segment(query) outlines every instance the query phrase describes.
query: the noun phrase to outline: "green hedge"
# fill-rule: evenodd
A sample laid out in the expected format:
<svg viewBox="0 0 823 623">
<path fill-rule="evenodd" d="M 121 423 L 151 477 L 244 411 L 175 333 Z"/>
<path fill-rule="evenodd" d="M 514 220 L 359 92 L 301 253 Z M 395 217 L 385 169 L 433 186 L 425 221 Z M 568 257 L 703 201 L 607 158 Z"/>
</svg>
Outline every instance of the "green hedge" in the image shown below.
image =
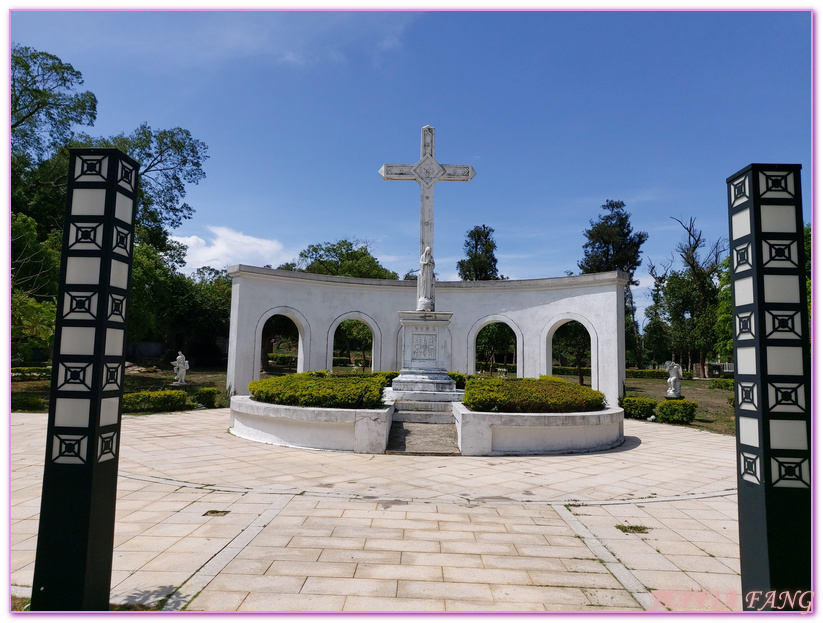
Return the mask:
<svg viewBox="0 0 823 623">
<path fill-rule="evenodd" d="M 690 424 L 695 418 L 698 405 L 697 402 L 685 400 L 664 400 L 659 403 L 657 407 L 657 418 L 660 422 Z"/>
<path fill-rule="evenodd" d="M 11 411 L 16 412 L 23 412 L 42 413 L 48 411 L 48 404 L 42 397 L 23 394 L 18 394 L 12 393 L 10 397 L 10 403 Z"/>
<path fill-rule="evenodd" d="M 298 356 L 295 354 L 285 354 L 271 353 L 267 355 L 270 363 L 278 365 L 282 365 L 296 367 L 298 359 Z"/>
<path fill-rule="evenodd" d="M 494 363 L 492 369 L 493 373 L 494 372 L 501 368 L 505 368 L 508 373 L 517 373 L 517 364 Z M 489 362 L 476 361 L 475 365 L 475 369 L 477 372 L 484 371 L 488 371 L 489 367 Z"/>
<path fill-rule="evenodd" d="M 709 386 L 710 388 L 715 389 L 734 390 L 734 379 L 718 378 L 720 379 L 711 379 Z"/>
<path fill-rule="evenodd" d="M 196 403 L 210 409 L 216 407 L 216 400 L 219 393 L 218 388 L 201 388 L 196 390 L 194 397 Z"/>
<path fill-rule="evenodd" d="M 300 373 L 287 376 L 270 378 L 251 382 L 249 388 L 252 398 L 261 402 L 294 406 L 310 407 L 375 409 L 384 407 L 382 400 L 382 392 L 387 383 L 386 376 L 378 375 L 353 375 L 337 376 L 331 375 L 319 376 L 315 373 Z"/>
<path fill-rule="evenodd" d="M 467 381 L 463 404 L 471 411 L 490 412 L 537 413 L 562 413 L 600 410 L 606 407 L 604 394 L 586 387 L 549 377 L 539 379 L 527 378 L 520 379 L 478 378 Z"/>
<path fill-rule="evenodd" d="M 474 375 L 468 375 L 456 372 L 449 372 L 448 375 L 451 379 L 455 381 L 456 389 L 460 390 L 465 389 L 467 381 L 475 378 Z"/>
<path fill-rule="evenodd" d="M 146 391 L 123 394 L 122 413 L 150 412 L 180 411 L 186 409 L 187 395 L 185 391 L 181 390 L 165 390 L 161 391 Z"/>
<path fill-rule="evenodd" d="M 669 374 L 663 369 L 635 369 L 631 368 L 626 370 L 626 378 L 643 378 L 668 380 Z M 576 367 L 562 366 L 552 366 L 552 373 L 555 375 L 574 376 L 578 375 Z M 689 380 L 693 380 L 693 373 L 688 371 L 683 371 L 683 378 Z M 591 376 L 591 370 L 588 366 L 581 369 L 584 376 Z"/>
<path fill-rule="evenodd" d="M 28 366 L 26 367 L 15 367 L 11 368 L 11 381 L 49 380 L 51 379 L 51 369 L 47 367 L 36 366 Z"/>
<path fill-rule="evenodd" d="M 655 409 L 657 405 L 657 401 L 651 398 L 639 397 L 624 397 L 622 400 L 622 406 L 624 410 L 624 416 L 628 418 L 645 420 L 651 417 L 655 414 Z"/>
<path fill-rule="evenodd" d="M 570 366 L 552 366 L 552 375 L 577 376 L 578 372 L 576 367 Z M 591 369 L 588 367 L 582 367 L 581 369 L 583 376 L 591 376 Z"/>
</svg>

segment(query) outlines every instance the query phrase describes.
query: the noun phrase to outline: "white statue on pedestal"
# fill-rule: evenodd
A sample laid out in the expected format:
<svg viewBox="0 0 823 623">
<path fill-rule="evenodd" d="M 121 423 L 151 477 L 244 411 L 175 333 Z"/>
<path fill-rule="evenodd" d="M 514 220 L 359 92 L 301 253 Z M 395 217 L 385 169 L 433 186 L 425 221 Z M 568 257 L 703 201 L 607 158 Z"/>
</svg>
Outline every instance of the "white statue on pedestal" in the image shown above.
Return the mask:
<svg viewBox="0 0 823 623">
<path fill-rule="evenodd" d="M 435 264 L 432 253 L 431 247 L 427 246 L 420 258 L 420 267 L 417 282 L 417 306 L 416 311 L 434 311 L 434 270 Z"/>
<path fill-rule="evenodd" d="M 665 369 L 669 375 L 667 382 L 667 388 L 666 397 L 677 398 L 682 397 L 680 379 L 683 379 L 682 369 L 680 365 L 670 361 L 666 361 L 664 365 Z"/>
<path fill-rule="evenodd" d="M 186 372 L 189 368 L 189 363 L 181 351 L 178 351 L 178 355 L 175 361 L 170 362 L 174 366 L 175 378 L 173 385 L 182 385 L 186 384 L 185 380 Z"/>
</svg>

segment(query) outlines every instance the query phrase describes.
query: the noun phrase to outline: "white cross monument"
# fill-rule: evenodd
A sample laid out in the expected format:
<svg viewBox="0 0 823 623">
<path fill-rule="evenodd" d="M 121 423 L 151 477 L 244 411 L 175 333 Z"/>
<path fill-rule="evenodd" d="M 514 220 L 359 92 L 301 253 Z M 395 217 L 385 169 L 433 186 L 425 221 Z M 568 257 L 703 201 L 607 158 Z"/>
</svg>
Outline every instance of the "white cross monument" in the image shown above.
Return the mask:
<svg viewBox="0 0 823 623">
<path fill-rule="evenodd" d="M 446 393 L 434 400 L 455 399 L 454 383 L 448 376 L 451 348 L 448 326 L 453 312 L 436 312 L 434 307 L 433 244 L 433 186 L 440 181 L 470 181 L 475 175 L 475 171 L 471 165 L 441 165 L 434 157 L 434 128 L 427 125 L 421 129 L 421 160 L 415 164 L 384 164 L 378 172 L 385 180 L 414 180 L 420 185 L 420 270 L 418 277 L 416 311 L 399 311 L 403 333 L 403 352 L 401 374 L 393 381 L 392 390 L 399 395 L 405 392 L 414 392 L 416 397 L 422 392 Z"/>
</svg>

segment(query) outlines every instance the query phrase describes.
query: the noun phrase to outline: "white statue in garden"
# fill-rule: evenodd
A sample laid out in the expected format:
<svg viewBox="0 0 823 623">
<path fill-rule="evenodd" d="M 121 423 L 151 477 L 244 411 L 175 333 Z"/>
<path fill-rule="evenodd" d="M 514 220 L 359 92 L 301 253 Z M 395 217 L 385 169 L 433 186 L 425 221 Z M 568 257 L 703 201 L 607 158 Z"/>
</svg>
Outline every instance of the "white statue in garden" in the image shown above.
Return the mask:
<svg viewBox="0 0 823 623">
<path fill-rule="evenodd" d="M 420 259 L 420 267 L 417 282 L 417 311 L 434 311 L 434 270 L 435 264 L 432 253 L 431 248 L 427 246 Z"/>
<path fill-rule="evenodd" d="M 178 351 L 178 355 L 175 361 L 170 362 L 174 366 L 175 378 L 173 385 L 181 385 L 186 384 L 185 380 L 186 372 L 189 368 L 189 363 L 181 351 Z"/>
<path fill-rule="evenodd" d="M 683 377 L 681 365 L 667 360 L 664 365 L 665 369 L 669 375 L 667 382 L 667 388 L 666 397 L 681 398 L 681 380 Z"/>
</svg>

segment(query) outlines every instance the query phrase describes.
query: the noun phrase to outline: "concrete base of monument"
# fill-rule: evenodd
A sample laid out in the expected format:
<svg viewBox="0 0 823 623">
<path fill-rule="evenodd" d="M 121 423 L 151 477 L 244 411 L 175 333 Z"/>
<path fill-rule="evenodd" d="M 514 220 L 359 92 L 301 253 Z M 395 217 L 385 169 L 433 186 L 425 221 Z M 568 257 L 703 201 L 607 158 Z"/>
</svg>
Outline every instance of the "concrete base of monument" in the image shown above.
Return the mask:
<svg viewBox="0 0 823 623">
<path fill-rule="evenodd" d="M 258 402 L 247 396 L 234 396 L 231 401 L 230 432 L 236 436 L 254 441 L 278 445 L 305 448 L 346 451 L 369 454 L 385 454 L 394 410 L 393 405 L 383 409 L 338 409 L 295 407 Z"/>
<path fill-rule="evenodd" d="M 616 408 L 590 412 L 545 414 L 472 412 L 461 403 L 453 403 L 453 413 L 458 435 L 458 446 L 463 456 L 528 455 L 563 454 L 601 451 L 619 446 L 624 442 L 623 425 L 623 409 Z"/>
<path fill-rule="evenodd" d="M 392 389 L 397 393 L 419 392 L 440 393 L 452 393 L 456 391 L 456 386 L 455 381 L 450 378 L 445 370 L 402 369 L 399 376 L 393 379 L 392 384 Z"/>
<path fill-rule="evenodd" d="M 420 389 L 398 390 L 393 387 L 384 389 L 383 399 L 385 403 L 394 405 L 395 411 L 392 419 L 396 422 L 405 422 L 443 424 L 450 424 L 454 422 L 452 403 L 457 402 L 463 402 L 464 390 L 457 390 L 453 381 L 449 379 L 451 385 L 443 386 L 443 390 L 426 390 Z"/>
</svg>

